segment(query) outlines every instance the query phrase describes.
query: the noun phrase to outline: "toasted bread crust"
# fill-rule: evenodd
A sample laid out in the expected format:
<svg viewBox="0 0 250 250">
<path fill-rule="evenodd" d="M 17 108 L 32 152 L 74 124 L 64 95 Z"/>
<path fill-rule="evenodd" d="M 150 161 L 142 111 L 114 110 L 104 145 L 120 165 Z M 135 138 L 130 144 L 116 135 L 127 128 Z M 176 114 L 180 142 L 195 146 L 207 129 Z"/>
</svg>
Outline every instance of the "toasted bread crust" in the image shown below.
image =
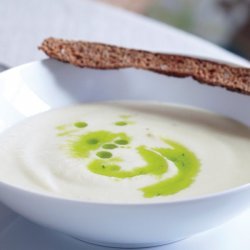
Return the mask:
<svg viewBox="0 0 250 250">
<path fill-rule="evenodd" d="M 100 69 L 115 69 L 133 67 L 152 71 L 171 76 L 182 77 L 192 77 L 201 83 L 205 83 L 209 85 L 223 87 L 229 90 L 245 94 L 250 95 L 250 68 L 235 67 L 220 63 L 184 56 L 159 53 L 154 53 L 146 51 L 124 48 L 106 44 L 78 41 L 71 41 L 53 38 L 49 38 L 44 40 L 42 44 L 39 48 L 46 53 L 49 57 L 81 67 Z"/>
</svg>

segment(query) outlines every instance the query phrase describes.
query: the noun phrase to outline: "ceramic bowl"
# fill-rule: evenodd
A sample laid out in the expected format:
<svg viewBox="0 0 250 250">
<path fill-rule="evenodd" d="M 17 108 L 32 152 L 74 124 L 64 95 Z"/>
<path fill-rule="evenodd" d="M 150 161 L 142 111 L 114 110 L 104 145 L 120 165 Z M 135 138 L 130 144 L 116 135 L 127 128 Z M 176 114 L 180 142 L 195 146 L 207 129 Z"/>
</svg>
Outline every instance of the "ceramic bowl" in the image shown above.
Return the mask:
<svg viewBox="0 0 250 250">
<path fill-rule="evenodd" d="M 23 189 L 7 184 L 7 182 L 0 182 L 0 200 L 18 213 L 32 221 L 68 234 L 85 241 L 108 246 L 131 247 L 140 247 L 158 245 L 173 242 L 220 225 L 238 214 L 249 206 L 250 194 L 250 184 L 242 186 L 216 194 L 174 202 L 165 202 L 149 204 L 117 204 L 79 201 L 52 197 Z M 8 127 L 28 117 L 50 109 L 77 103 L 111 100 L 150 100 L 189 105 L 207 109 L 234 118 L 250 127 L 250 97 L 227 91 L 223 89 L 199 84 L 188 77 L 184 79 L 169 77 L 141 70 L 129 69 L 104 71 L 100 70 L 82 69 L 48 59 L 17 67 L 0 74 L 0 133 Z"/>
</svg>

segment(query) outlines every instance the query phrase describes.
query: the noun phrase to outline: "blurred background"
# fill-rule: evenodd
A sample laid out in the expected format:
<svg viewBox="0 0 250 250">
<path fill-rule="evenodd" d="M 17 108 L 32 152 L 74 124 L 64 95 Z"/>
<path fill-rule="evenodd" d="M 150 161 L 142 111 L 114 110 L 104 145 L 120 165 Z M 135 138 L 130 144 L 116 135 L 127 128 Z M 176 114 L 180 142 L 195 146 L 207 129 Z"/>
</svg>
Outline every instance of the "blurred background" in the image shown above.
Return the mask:
<svg viewBox="0 0 250 250">
<path fill-rule="evenodd" d="M 249 60 L 250 60 L 250 0 L 98 0 L 100 1 L 142 14 L 172 25 L 181 29 L 199 36 L 216 44 Z"/>
<path fill-rule="evenodd" d="M 52 36 L 68 39 L 96 41 L 114 44 L 127 47 L 176 53 L 192 54 L 194 56 L 198 56 L 224 60 L 239 64 L 244 61 L 244 65 L 250 58 L 250 0 L 41 0 L 0 0 L 0 64 L 11 67 L 32 61 L 47 58 L 37 47 L 44 38 Z M 124 12 L 124 9 L 140 14 L 139 16 Z M 190 35 L 190 33 L 205 39 L 203 41 Z M 221 47 L 236 54 L 234 55 L 219 48 Z M 140 17 L 141 15 L 149 17 L 150 21 Z M 186 32 L 180 32 L 172 27 L 176 27 Z M 215 46 L 207 42 L 207 40 L 220 46 Z M 248 59 L 246 61 L 236 55 Z M 119 8 L 109 8 L 114 6 Z M 165 23 L 170 25 L 161 25 Z"/>
</svg>

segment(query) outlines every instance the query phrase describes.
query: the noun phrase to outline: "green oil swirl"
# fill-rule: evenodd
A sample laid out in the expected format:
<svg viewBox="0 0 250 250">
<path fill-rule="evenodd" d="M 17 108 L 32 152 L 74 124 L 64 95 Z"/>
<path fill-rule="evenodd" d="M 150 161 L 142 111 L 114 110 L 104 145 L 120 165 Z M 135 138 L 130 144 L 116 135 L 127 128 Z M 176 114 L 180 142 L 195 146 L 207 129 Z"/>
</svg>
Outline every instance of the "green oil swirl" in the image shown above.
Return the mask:
<svg viewBox="0 0 250 250">
<path fill-rule="evenodd" d="M 151 198 L 151 197 L 163 195 L 163 196 L 170 195 L 174 194 L 184 189 L 189 187 L 194 181 L 200 169 L 200 162 L 197 158 L 194 153 L 179 143 L 165 139 L 164 140 L 167 144 L 171 146 L 171 148 L 156 148 L 155 151 L 159 152 L 163 157 L 174 163 L 178 170 L 177 174 L 172 177 L 154 184 L 141 188 L 144 193 L 144 197 Z"/>
<path fill-rule="evenodd" d="M 86 167 L 93 173 L 109 177 L 113 177 L 121 179 L 126 178 L 131 178 L 143 175 L 151 175 L 156 177 L 156 183 L 140 188 L 146 198 L 150 198 L 160 196 L 172 195 L 190 186 L 194 181 L 200 169 L 200 163 L 194 153 L 181 144 L 167 139 L 162 138 L 162 140 L 166 145 L 166 147 L 158 148 L 150 148 L 144 145 L 141 145 L 135 148 L 136 152 L 141 156 L 145 163 L 143 166 L 139 166 L 129 170 L 123 170 L 120 165 L 120 163 L 125 160 L 114 156 L 114 154 L 107 150 L 114 150 L 130 143 L 132 139 L 125 133 L 115 133 L 104 130 L 100 130 L 78 135 L 74 135 L 73 140 L 69 140 L 68 143 L 69 149 L 72 157 L 79 158 L 88 158 L 91 152 L 95 152 L 96 156 Z M 178 171 L 174 176 L 164 179 L 163 175 L 168 171 L 168 162 L 170 161 L 175 165 Z M 107 151 L 103 151 L 104 148 Z"/>
<path fill-rule="evenodd" d="M 120 166 L 118 165 L 121 160 L 120 158 L 113 159 L 111 162 L 108 162 L 100 159 L 94 160 L 88 165 L 88 168 L 91 172 L 111 177 L 122 178 L 129 178 L 134 177 L 140 175 L 152 174 L 153 175 L 159 176 L 163 174 L 167 171 L 168 165 L 165 159 L 159 154 L 148 149 L 147 150 L 145 146 L 139 146 L 138 148 L 137 146 L 137 151 L 142 157 L 146 163 L 144 166 L 137 167 L 129 171 L 122 170 Z"/>
</svg>

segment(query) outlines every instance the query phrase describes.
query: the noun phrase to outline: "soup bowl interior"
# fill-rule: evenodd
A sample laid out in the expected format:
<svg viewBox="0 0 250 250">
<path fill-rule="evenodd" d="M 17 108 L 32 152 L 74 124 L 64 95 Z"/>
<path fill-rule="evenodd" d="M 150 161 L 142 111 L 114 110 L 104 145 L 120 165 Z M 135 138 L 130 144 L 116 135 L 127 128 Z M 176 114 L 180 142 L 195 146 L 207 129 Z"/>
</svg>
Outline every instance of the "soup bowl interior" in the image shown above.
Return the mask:
<svg viewBox="0 0 250 250">
<path fill-rule="evenodd" d="M 48 59 L 17 67 L 0 74 L 0 132 L 26 118 L 44 111 L 64 106 L 82 103 L 112 100 L 148 100 L 187 105 L 206 109 L 235 119 L 250 127 L 250 97 L 227 91 L 221 88 L 199 84 L 190 78 L 177 78 L 164 76 L 156 73 L 136 69 L 106 70 L 82 69 L 69 65 Z M 52 197 L 36 193 L 31 190 L 27 190 L 9 185 L 7 179 L 6 182 L 0 182 L 0 199 L 12 209 L 29 219 L 40 224 L 56 229 L 80 239 L 103 245 L 125 247 L 138 247 L 156 245 L 171 242 L 188 237 L 196 233 L 212 228 L 225 222 L 247 207 L 249 203 L 250 189 L 249 185 L 238 187 L 218 194 L 174 202 L 165 202 L 149 204 L 122 204 L 86 202 Z"/>
</svg>

